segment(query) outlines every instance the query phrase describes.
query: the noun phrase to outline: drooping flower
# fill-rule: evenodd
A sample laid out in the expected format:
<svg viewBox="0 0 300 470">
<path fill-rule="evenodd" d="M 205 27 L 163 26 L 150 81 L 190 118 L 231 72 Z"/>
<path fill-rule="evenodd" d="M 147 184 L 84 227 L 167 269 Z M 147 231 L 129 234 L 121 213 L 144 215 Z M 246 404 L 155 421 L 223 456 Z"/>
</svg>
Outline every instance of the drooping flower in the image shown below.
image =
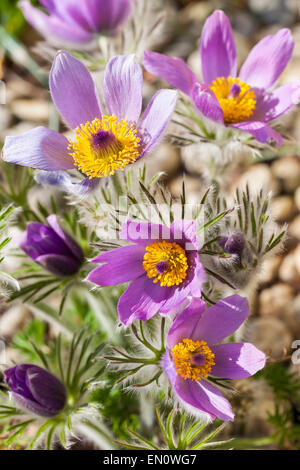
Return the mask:
<svg viewBox="0 0 300 470">
<path fill-rule="evenodd" d="M 225 421 L 234 419 L 234 414 L 229 402 L 209 378 L 240 379 L 251 376 L 264 367 L 265 363 L 265 354 L 249 343 L 220 343 L 237 329 L 245 320 L 249 314 L 249 309 L 247 299 L 237 295 L 233 295 L 222 300 L 205 311 L 206 305 L 202 300 L 194 298 L 188 306 L 179 314 L 169 330 L 167 348 L 162 361 L 163 368 L 169 379 L 175 394 L 183 405 L 195 411 L 200 411 L 208 414 L 211 419 L 218 418 Z"/>
<path fill-rule="evenodd" d="M 16 404 L 34 414 L 44 417 L 52 417 L 57 415 L 65 408 L 67 393 L 64 384 L 55 376 L 43 368 L 30 364 L 20 364 L 4 371 L 6 381 L 11 390 L 12 397 Z"/>
<path fill-rule="evenodd" d="M 29 0 L 21 0 L 18 5 L 22 10 L 27 21 L 45 38 L 71 44 L 84 44 L 92 41 L 96 34 L 109 35 L 113 35 L 126 20 L 131 12 L 131 0 L 40 0 L 40 4 L 44 7 L 46 13 L 38 8 L 34 7 Z"/>
<path fill-rule="evenodd" d="M 66 277 L 74 275 L 79 271 L 84 259 L 83 251 L 79 244 L 60 226 L 55 215 L 52 215 L 47 218 L 48 225 L 41 224 L 36 222 L 29 223 L 26 230 L 23 234 L 19 243 L 20 248 L 38 264 L 56 276 L 62 277 Z"/>
<path fill-rule="evenodd" d="M 235 257 L 239 264 L 240 263 L 241 263 L 242 254 L 245 248 L 246 244 L 246 242 L 244 234 L 240 232 L 233 232 L 233 233 L 226 235 L 222 235 L 218 240 L 218 244 L 222 247 L 225 252 Z"/>
<path fill-rule="evenodd" d="M 189 296 L 199 297 L 201 293 L 201 285 L 205 277 L 205 272 L 198 255 L 198 245 L 195 222 L 191 221 L 175 221 L 169 227 L 158 224 L 142 223 L 128 221 L 122 225 L 120 238 L 133 243 L 101 254 L 94 259 L 94 263 L 105 263 L 93 270 L 87 280 L 100 286 L 110 286 L 132 281 L 128 288 L 121 297 L 118 304 L 118 311 L 121 322 L 126 325 L 130 324 L 136 319 L 146 321 L 159 312 L 165 314 L 183 304 Z"/>
<path fill-rule="evenodd" d="M 281 29 L 276 34 L 267 36 L 254 46 L 237 76 L 237 55 L 233 34 L 229 20 L 222 11 L 216 11 L 206 20 L 202 33 L 200 47 L 200 55 L 202 67 L 202 83 L 185 62 L 181 58 L 170 57 L 146 50 L 143 62 L 144 67 L 150 72 L 164 79 L 170 84 L 191 97 L 196 108 L 206 117 L 225 126 L 230 126 L 252 134 L 259 142 L 275 141 L 278 145 L 282 144 L 282 137 L 267 124 L 287 111 L 300 100 L 300 80 L 271 90 L 273 86 L 291 58 L 294 42 L 289 29 Z"/>
<path fill-rule="evenodd" d="M 105 177 L 125 168 L 151 151 L 161 138 L 169 122 L 176 104 L 177 92 L 173 90 L 162 90 L 157 92 L 148 105 L 141 119 L 143 77 L 141 68 L 135 61 L 135 55 L 117 56 L 111 59 L 106 67 L 103 88 L 108 114 L 102 114 L 99 97 L 91 75 L 84 65 L 67 52 L 61 50 L 55 58 L 50 74 L 50 90 L 54 103 L 63 118 L 75 132 L 74 138 L 68 139 L 63 135 L 44 127 L 39 127 L 16 137 L 6 137 L 3 149 L 3 159 L 8 162 L 44 170 L 38 181 L 56 185 L 79 194 L 87 192 L 97 184 L 100 178 Z M 68 174 L 61 171 L 76 168 L 87 177 L 79 183 L 71 183 Z"/>
</svg>

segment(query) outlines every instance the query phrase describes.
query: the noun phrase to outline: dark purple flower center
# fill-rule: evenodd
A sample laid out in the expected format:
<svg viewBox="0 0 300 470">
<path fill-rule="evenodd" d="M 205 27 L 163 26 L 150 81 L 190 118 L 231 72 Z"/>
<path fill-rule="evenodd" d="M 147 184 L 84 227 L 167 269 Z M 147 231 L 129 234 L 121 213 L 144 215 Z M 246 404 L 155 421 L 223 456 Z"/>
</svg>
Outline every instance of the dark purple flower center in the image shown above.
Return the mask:
<svg viewBox="0 0 300 470">
<path fill-rule="evenodd" d="M 195 366 L 201 366 L 205 364 L 206 359 L 203 353 L 197 353 L 193 355 L 191 359 L 191 363 Z"/>
<path fill-rule="evenodd" d="M 109 147 L 115 143 L 116 141 L 115 137 L 111 132 L 102 130 L 99 130 L 97 133 L 93 134 L 92 138 L 93 140 L 93 147 L 97 150 L 98 150 Z"/>
<path fill-rule="evenodd" d="M 240 94 L 241 90 L 241 86 L 237 83 L 234 83 L 231 87 L 230 92 L 230 96 L 235 98 L 236 97 Z"/>
<path fill-rule="evenodd" d="M 156 264 L 156 270 L 159 272 L 157 273 L 163 274 L 166 270 L 168 267 L 168 261 L 160 261 L 160 262 Z"/>
</svg>

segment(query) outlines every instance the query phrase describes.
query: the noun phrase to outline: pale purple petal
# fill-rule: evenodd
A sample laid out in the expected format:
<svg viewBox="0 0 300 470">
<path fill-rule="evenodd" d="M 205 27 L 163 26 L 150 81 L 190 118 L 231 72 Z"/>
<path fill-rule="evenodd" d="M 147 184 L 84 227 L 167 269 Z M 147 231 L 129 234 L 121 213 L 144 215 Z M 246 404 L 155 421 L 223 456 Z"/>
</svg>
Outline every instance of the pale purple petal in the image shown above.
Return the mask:
<svg viewBox="0 0 300 470">
<path fill-rule="evenodd" d="M 91 29 L 96 32 L 103 32 L 101 33 L 109 32 L 113 33 L 116 29 L 119 26 L 127 19 L 131 11 L 131 0 L 100 0 L 86 0 L 84 1 L 80 1 L 80 6 Z"/>
<path fill-rule="evenodd" d="M 93 33 L 84 28 L 78 23 L 74 25 L 74 22 L 68 21 L 63 17 L 58 16 L 54 14 L 50 16 L 46 14 L 37 8 L 34 7 L 29 0 L 23 0 L 17 4 L 21 9 L 27 21 L 44 37 L 53 39 L 58 38 L 69 43 L 85 43 L 91 41 Z M 47 2 L 49 7 L 51 2 Z M 61 0 L 60 3 L 64 3 Z"/>
<path fill-rule="evenodd" d="M 268 122 L 278 117 L 299 103 L 300 99 L 300 81 L 297 82 L 293 82 L 283 86 L 276 88 L 272 93 L 267 93 L 257 94 L 257 101 L 255 110 L 250 120 Z"/>
<path fill-rule="evenodd" d="M 89 281 L 101 286 L 108 286 L 121 284 L 133 280 L 146 273 L 143 267 L 143 259 L 145 252 L 145 247 L 138 245 L 131 245 L 122 247 L 100 254 L 92 262 L 99 263 L 107 263 L 93 270 L 88 277 L 88 281 Z"/>
<path fill-rule="evenodd" d="M 131 324 L 134 320 L 139 319 L 143 321 L 146 321 L 153 317 L 160 309 L 168 297 L 169 293 L 169 289 L 153 283 L 145 274 L 133 281 L 121 297 L 118 304 L 118 311 L 121 322 L 126 325 Z"/>
<path fill-rule="evenodd" d="M 120 119 L 127 119 L 128 121 L 137 122 L 140 116 L 142 107 L 142 94 L 143 76 L 141 67 L 135 61 L 135 54 L 124 56 L 117 56 L 112 58 L 108 63 L 106 67 L 103 85 L 104 97 L 110 114 L 115 115 Z"/>
<path fill-rule="evenodd" d="M 34 168 L 50 171 L 69 169 L 75 168 L 73 159 L 68 152 L 68 140 L 62 135 L 54 131 L 41 126 L 31 130 L 19 136 L 10 136 L 6 137 L 2 153 L 4 161 Z"/>
<path fill-rule="evenodd" d="M 91 178 L 87 177 L 79 182 L 72 182 L 72 178 L 67 172 L 61 171 L 41 171 L 35 175 L 35 179 L 37 183 L 47 185 L 58 187 L 61 190 L 76 195 L 76 196 L 83 197 L 91 193 L 99 184 L 99 178 Z"/>
<path fill-rule="evenodd" d="M 242 81 L 244 81 L 253 87 L 268 89 L 273 85 L 286 67 L 291 58 L 294 45 L 294 41 L 289 29 L 281 29 L 276 34 L 266 36 L 254 46 L 242 67 L 239 76 Z"/>
<path fill-rule="evenodd" d="M 220 77 L 236 76 L 237 66 L 237 62 L 236 49 L 232 29 L 229 20 L 223 11 L 217 10 L 207 19 L 204 25 L 201 37 L 200 50 L 202 69 L 202 76 L 204 84 L 209 84 L 217 78 Z"/>
<path fill-rule="evenodd" d="M 262 369 L 265 366 L 266 358 L 265 354 L 259 350 L 253 345 L 249 343 L 227 343 L 225 344 L 219 344 L 211 347 L 211 351 L 215 354 L 214 360 L 215 364 L 212 368 L 211 373 L 212 376 L 228 379 L 242 379 L 254 375 L 257 371 Z"/>
<path fill-rule="evenodd" d="M 169 123 L 176 105 L 178 93 L 174 90 L 159 90 L 154 96 L 148 105 L 141 119 L 138 130 L 142 138 L 142 142 L 143 148 L 141 156 L 142 156 L 154 148 L 162 138 L 167 126 Z"/>
<path fill-rule="evenodd" d="M 55 58 L 51 70 L 49 78 L 50 91 L 54 102 L 61 115 L 71 128 L 75 129 L 76 127 L 89 121 L 93 121 L 96 118 L 101 118 L 101 112 L 98 94 L 92 78 L 88 70 L 79 60 L 75 59 L 72 55 L 65 51 L 60 51 Z"/>
<path fill-rule="evenodd" d="M 213 92 L 207 85 L 201 84 L 196 84 L 192 92 L 192 97 L 195 105 L 198 110 L 207 118 L 219 123 L 224 123 L 224 116 L 223 111 L 220 105 L 218 100 Z"/>
<path fill-rule="evenodd" d="M 230 125 L 234 127 L 249 133 L 255 137 L 255 139 L 262 143 L 275 142 L 279 148 L 283 144 L 283 140 L 281 136 L 273 129 L 264 122 L 256 121 L 246 121 Z"/>
<path fill-rule="evenodd" d="M 190 304 L 179 314 L 174 322 L 171 327 L 168 334 L 168 344 L 171 349 L 185 338 L 190 338 L 194 337 L 194 332 L 197 325 L 199 321 L 201 316 L 205 310 L 206 306 L 205 302 L 200 299 L 193 298 Z"/>
<path fill-rule="evenodd" d="M 172 86 L 191 96 L 192 90 L 195 84 L 199 82 L 199 80 L 189 67 L 182 59 L 175 57 L 171 57 L 147 50 L 144 53 L 143 65 L 147 71 L 167 81 Z"/>
<path fill-rule="evenodd" d="M 203 379 L 197 382 L 190 379 L 185 380 L 178 375 L 176 381 L 174 388 L 176 392 L 183 401 L 200 410 L 208 413 L 213 420 L 216 417 L 224 421 L 232 421 L 235 417 L 229 402 L 222 394 L 218 388 L 211 384 L 206 380 Z"/>
</svg>

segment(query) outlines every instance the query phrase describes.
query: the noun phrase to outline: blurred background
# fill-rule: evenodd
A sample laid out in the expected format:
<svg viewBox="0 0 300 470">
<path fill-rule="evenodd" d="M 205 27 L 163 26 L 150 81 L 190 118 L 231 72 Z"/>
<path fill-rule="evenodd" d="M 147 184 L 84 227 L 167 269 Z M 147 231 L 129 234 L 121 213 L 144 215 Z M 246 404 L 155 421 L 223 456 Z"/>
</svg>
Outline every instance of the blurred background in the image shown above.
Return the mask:
<svg viewBox="0 0 300 470">
<path fill-rule="evenodd" d="M 270 435 L 277 428 L 292 427 L 291 435 L 278 446 L 285 448 L 296 448 L 300 443 L 300 417 L 293 399 L 287 391 L 282 402 L 289 412 L 289 419 L 285 423 L 278 418 L 274 409 L 274 395 L 279 391 L 272 386 L 272 378 L 277 373 L 277 380 L 284 385 L 287 374 L 295 374 L 296 384 L 300 385 L 300 365 L 291 365 L 290 359 L 285 360 L 287 350 L 290 354 L 293 340 L 300 340 L 300 109 L 285 116 L 281 123 L 282 131 L 288 142 L 279 152 L 265 153 L 262 159 L 245 164 L 241 160 L 232 173 L 226 189 L 230 196 L 236 187 L 248 181 L 255 186 L 271 190 L 273 195 L 272 211 L 279 224 L 290 224 L 284 250 L 266 261 L 260 274 L 260 283 L 253 300 L 253 318 L 248 326 L 247 339 L 279 361 L 274 367 L 273 376 L 267 380 L 249 381 L 241 386 L 241 398 L 249 401 L 246 421 L 239 405 L 240 415 L 230 431 L 251 437 Z M 291 28 L 295 42 L 293 57 L 280 79 L 280 85 L 300 78 L 300 0 L 231 0 L 226 1 L 156 0 L 157 6 L 167 10 L 167 22 L 164 34 L 156 40 L 156 51 L 186 59 L 196 73 L 200 74 L 200 64 L 198 48 L 202 25 L 215 8 L 222 8 L 230 18 L 233 27 L 238 51 L 239 65 L 244 61 L 253 45 L 264 36 L 275 32 L 282 27 Z M 38 52 L 37 45 L 42 39 L 25 21 L 16 0 L 0 0 L 0 78 L 6 85 L 5 104 L 0 104 L 0 147 L 6 136 L 19 134 L 39 125 L 52 126 L 55 119 L 48 89 L 47 78 L 50 62 Z M 175 197 L 180 194 L 182 177 L 184 172 L 190 197 L 196 199 L 203 187 L 203 162 L 197 159 L 197 153 L 176 147 L 165 141 L 147 163 L 153 175 L 158 170 L 167 172 L 167 184 Z M 8 342 L 20 331 L 32 323 L 33 315 L 21 305 L 7 310 L 3 308 L 0 314 L 0 335 Z M 145 99 L 152 95 L 154 90 L 164 83 L 145 73 Z M 0 173 L 0 185 L 4 180 Z"/>
</svg>

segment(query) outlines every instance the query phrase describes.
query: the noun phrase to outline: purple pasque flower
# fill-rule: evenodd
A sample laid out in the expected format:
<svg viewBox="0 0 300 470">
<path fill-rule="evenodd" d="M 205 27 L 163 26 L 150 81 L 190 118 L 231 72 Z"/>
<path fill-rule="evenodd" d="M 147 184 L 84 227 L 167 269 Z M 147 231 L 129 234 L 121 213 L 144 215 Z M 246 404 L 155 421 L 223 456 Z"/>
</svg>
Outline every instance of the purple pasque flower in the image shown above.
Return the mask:
<svg viewBox="0 0 300 470">
<path fill-rule="evenodd" d="M 98 255 L 92 262 L 103 264 L 92 271 L 87 280 L 100 286 L 111 286 L 131 281 L 130 285 L 120 298 L 118 305 L 118 311 L 121 322 L 126 325 L 130 324 L 137 319 L 144 321 L 149 319 L 159 312 L 165 314 L 186 302 L 188 296 L 200 297 L 201 293 L 201 285 L 205 278 L 205 272 L 198 255 L 198 244 L 195 221 L 174 221 L 170 227 L 158 224 L 146 223 L 140 223 L 129 221 L 123 223 L 120 238 L 133 243 Z"/>
<path fill-rule="evenodd" d="M 200 55 L 202 67 L 202 83 L 182 59 L 174 57 L 170 57 L 149 51 L 145 52 L 143 64 L 148 71 L 164 79 L 170 84 L 191 97 L 196 108 L 206 117 L 225 126 L 231 126 L 250 133 L 260 142 L 274 141 L 279 145 L 283 144 L 281 136 L 271 128 L 268 124 L 300 101 L 300 80 L 271 90 L 274 84 L 287 65 L 291 57 L 294 45 L 293 39 L 289 29 L 281 29 L 276 34 L 267 36 L 254 46 L 237 76 L 237 55 L 233 34 L 229 20 L 222 11 L 217 10 L 206 20 L 202 33 L 200 47 Z"/>
<path fill-rule="evenodd" d="M 244 234 L 240 232 L 233 232 L 233 233 L 226 235 L 221 235 L 219 239 L 218 240 L 218 244 L 223 248 L 224 252 L 225 252 L 235 257 L 239 264 L 241 264 L 242 255 L 244 250 L 246 246 L 246 242 Z"/>
<path fill-rule="evenodd" d="M 249 315 L 248 300 L 238 295 L 233 295 L 222 300 L 205 311 L 206 305 L 202 300 L 194 298 L 189 305 L 179 314 L 169 330 L 167 349 L 163 357 L 162 365 L 170 381 L 176 395 L 183 404 L 194 411 L 206 412 L 213 419 L 218 418 L 225 421 L 234 419 L 234 414 L 230 404 L 217 387 L 208 378 L 239 379 L 249 377 L 265 366 L 265 354 L 249 343 L 219 343 L 236 331 Z"/>
<path fill-rule="evenodd" d="M 21 0 L 18 5 L 21 9 L 27 21 L 45 38 L 72 44 L 84 44 L 92 41 L 96 34 L 109 35 L 113 35 L 128 17 L 131 11 L 131 0 L 40 0 L 40 4 L 45 8 L 45 12 L 33 6 L 29 0 Z"/>
<path fill-rule="evenodd" d="M 20 364 L 4 371 L 6 381 L 11 390 L 11 394 L 14 401 L 24 409 L 34 414 L 44 417 L 52 417 L 58 415 L 64 408 L 66 403 L 67 393 L 65 386 L 58 378 L 46 370 L 33 364 Z"/>
<path fill-rule="evenodd" d="M 62 117 L 75 132 L 74 138 L 68 139 L 63 135 L 44 127 L 38 127 L 16 137 L 6 137 L 3 149 L 3 159 L 8 162 L 43 170 L 41 182 L 56 185 L 79 194 L 87 192 L 94 187 L 100 179 L 125 168 L 151 151 L 163 136 L 176 104 L 177 92 L 173 90 L 161 90 L 156 93 L 148 105 L 141 118 L 143 77 L 141 68 L 135 61 L 135 55 L 113 57 L 108 63 L 104 74 L 103 92 L 108 111 L 107 115 L 102 113 L 99 97 L 91 75 L 84 65 L 67 52 L 62 51 L 57 54 L 52 67 L 49 80 L 52 98 Z M 79 169 L 87 177 L 79 183 L 72 184 L 69 177 L 60 170 Z"/>
<path fill-rule="evenodd" d="M 78 273 L 84 260 L 84 254 L 82 249 L 78 243 L 60 226 L 55 215 L 50 215 L 47 219 L 48 225 L 41 224 L 36 222 L 29 223 L 26 230 L 23 234 L 19 243 L 20 248 L 39 265 L 56 276 L 61 277 L 67 277 L 72 276 Z"/>
</svg>

